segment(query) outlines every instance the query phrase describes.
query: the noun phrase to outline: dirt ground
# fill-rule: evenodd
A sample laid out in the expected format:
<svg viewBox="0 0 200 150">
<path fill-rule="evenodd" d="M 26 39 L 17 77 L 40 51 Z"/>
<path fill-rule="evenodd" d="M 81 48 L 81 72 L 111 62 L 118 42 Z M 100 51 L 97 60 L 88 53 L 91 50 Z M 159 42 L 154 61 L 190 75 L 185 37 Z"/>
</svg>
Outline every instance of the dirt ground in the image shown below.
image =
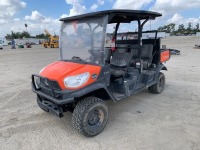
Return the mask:
<svg viewBox="0 0 200 150">
<path fill-rule="evenodd" d="M 0 51 L 0 143 L 0 150 L 15 150 L 19 149 L 26 150 L 50 150 L 63 149 L 94 150 L 98 149 L 107 150 L 170 150 L 200 150 L 200 49 L 192 49 L 196 43 L 200 44 L 200 38 L 194 37 L 170 37 L 162 40 L 162 44 L 166 44 L 168 48 L 175 48 L 181 50 L 181 55 L 174 55 L 166 64 L 168 71 L 164 72 L 166 76 L 166 86 L 164 92 L 158 95 L 149 93 L 148 90 L 116 103 L 108 101 L 109 113 L 109 120 L 107 125 L 103 132 L 94 138 L 87 138 L 78 134 L 72 127 L 71 122 L 71 113 L 65 113 L 64 117 L 60 119 L 39 109 L 36 102 L 36 96 L 31 90 L 31 74 L 37 73 L 45 66 L 50 63 L 59 59 L 59 49 L 46 49 L 39 46 L 34 46 L 30 49 L 21 49 L 11 50 L 9 46 Z"/>
</svg>

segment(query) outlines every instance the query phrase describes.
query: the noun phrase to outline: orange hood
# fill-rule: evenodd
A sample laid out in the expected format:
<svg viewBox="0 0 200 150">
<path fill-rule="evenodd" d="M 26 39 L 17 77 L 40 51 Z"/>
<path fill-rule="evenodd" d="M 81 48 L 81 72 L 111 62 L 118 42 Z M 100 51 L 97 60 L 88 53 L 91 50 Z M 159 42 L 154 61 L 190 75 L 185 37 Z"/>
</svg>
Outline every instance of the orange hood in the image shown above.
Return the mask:
<svg viewBox="0 0 200 150">
<path fill-rule="evenodd" d="M 66 89 L 65 84 L 64 86 L 64 81 L 63 81 L 65 77 L 69 76 L 73 76 L 87 72 L 91 73 L 90 74 L 89 80 L 85 84 L 77 88 L 81 88 L 90 84 L 97 80 L 96 79 L 92 79 L 91 75 L 92 76 L 94 74 L 99 75 L 101 67 L 100 66 L 96 66 L 87 64 L 82 64 L 71 62 L 57 61 L 45 67 L 40 73 L 41 76 L 46 77 L 51 80 L 56 80 L 59 84 L 62 89 Z M 69 89 L 71 88 L 66 88 Z M 72 89 L 74 89 L 73 87 Z"/>
</svg>

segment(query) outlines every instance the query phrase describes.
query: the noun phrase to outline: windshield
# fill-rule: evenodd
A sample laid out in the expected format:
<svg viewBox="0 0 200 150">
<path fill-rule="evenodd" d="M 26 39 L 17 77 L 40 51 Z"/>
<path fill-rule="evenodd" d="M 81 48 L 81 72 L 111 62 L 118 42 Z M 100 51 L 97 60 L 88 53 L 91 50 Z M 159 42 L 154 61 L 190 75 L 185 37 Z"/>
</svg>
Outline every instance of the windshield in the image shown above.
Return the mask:
<svg viewBox="0 0 200 150">
<path fill-rule="evenodd" d="M 61 35 L 60 42 L 60 56 L 61 60 L 67 60 L 76 59 L 91 63 L 100 64 L 98 65 L 104 64 L 104 43 L 105 39 L 106 23 L 106 17 L 103 17 L 99 18 L 92 18 L 81 20 L 74 21 L 70 22 L 63 22 L 63 23 L 61 27 L 61 32 L 60 37 Z"/>
</svg>

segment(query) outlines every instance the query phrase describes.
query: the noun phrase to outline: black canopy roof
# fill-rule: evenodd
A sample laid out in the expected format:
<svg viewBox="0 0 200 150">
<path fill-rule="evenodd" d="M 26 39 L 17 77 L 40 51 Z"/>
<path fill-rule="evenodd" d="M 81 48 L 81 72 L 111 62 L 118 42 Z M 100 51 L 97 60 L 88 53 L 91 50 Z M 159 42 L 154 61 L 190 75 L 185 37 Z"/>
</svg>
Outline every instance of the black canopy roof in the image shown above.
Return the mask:
<svg viewBox="0 0 200 150">
<path fill-rule="evenodd" d="M 109 15 L 108 23 L 126 22 L 130 22 L 135 20 L 154 19 L 157 17 L 163 16 L 159 13 L 150 11 L 139 10 L 135 10 L 119 9 L 115 9 L 113 10 L 109 10 L 101 11 L 90 13 L 74 16 L 71 17 L 61 18 L 60 21 L 70 21 L 81 20 L 96 17 L 101 17 L 107 15 Z"/>
</svg>

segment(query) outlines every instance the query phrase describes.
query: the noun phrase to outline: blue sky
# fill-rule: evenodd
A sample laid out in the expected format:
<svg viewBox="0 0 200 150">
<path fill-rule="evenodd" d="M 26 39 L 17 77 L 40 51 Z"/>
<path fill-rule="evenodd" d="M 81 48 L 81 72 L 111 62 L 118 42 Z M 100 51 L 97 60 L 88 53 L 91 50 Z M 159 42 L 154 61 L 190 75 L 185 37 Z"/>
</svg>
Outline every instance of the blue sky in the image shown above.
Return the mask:
<svg viewBox="0 0 200 150">
<path fill-rule="evenodd" d="M 195 27 L 195 24 L 200 23 L 200 0 L 137 0 L 82 0 L 0 0 L 0 36 L 4 36 L 12 31 L 21 32 L 25 30 L 24 25 L 26 22 L 28 25 L 28 30 L 30 34 L 34 35 L 43 33 L 44 29 L 46 29 L 54 33 L 59 33 L 60 24 L 59 19 L 60 17 L 64 17 L 86 13 L 96 11 L 111 9 L 136 9 L 149 10 L 159 12 L 164 15 L 156 21 L 152 21 L 152 28 L 155 29 L 160 26 L 165 25 L 171 23 L 176 23 L 177 25 L 182 24 L 187 25 L 191 21 Z"/>
</svg>

